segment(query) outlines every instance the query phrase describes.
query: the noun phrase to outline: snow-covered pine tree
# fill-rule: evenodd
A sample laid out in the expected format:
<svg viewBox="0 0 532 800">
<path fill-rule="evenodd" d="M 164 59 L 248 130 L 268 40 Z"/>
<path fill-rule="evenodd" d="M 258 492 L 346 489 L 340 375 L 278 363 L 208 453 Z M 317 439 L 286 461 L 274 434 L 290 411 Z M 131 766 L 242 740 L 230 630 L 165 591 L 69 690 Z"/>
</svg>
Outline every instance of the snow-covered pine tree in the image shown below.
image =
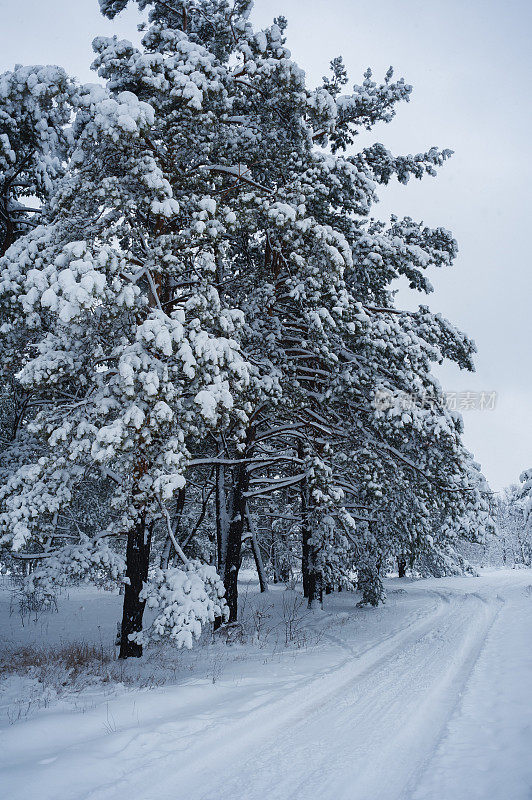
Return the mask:
<svg viewBox="0 0 532 800">
<path fill-rule="evenodd" d="M 68 131 L 76 90 L 75 84 L 59 66 L 25 66 L 17 65 L 13 70 L 0 74 L 0 256 L 4 254 L 11 244 L 23 233 L 36 226 L 42 209 L 35 205 L 35 200 L 43 203 L 50 196 L 54 183 L 63 173 L 68 147 Z M 32 198 L 32 203 L 24 202 Z"/>
<path fill-rule="evenodd" d="M 514 562 L 530 567 L 532 563 L 532 469 L 524 471 L 520 477 L 521 487 L 512 486 L 507 488 L 498 499 L 498 510 L 497 519 L 499 534 L 507 538 Z"/>
<path fill-rule="evenodd" d="M 114 516 L 107 529 L 73 547 L 52 547 L 47 565 L 59 580 L 79 561 L 103 566 L 116 559 L 106 542 L 109 537 L 127 535 L 124 608 L 120 656 L 141 654 L 143 604 L 163 598 L 170 612 L 155 625 L 158 632 L 166 625 L 181 645 L 198 633 L 198 624 L 223 613 L 219 586 L 212 575 L 183 556 L 184 569 L 159 573 L 147 587 L 152 529 L 157 519 L 169 523 L 166 504 L 183 485 L 189 441 L 204 438 L 209 425 L 223 430 L 229 418 L 245 420 L 244 408 L 236 402 L 248 384 L 248 372 L 233 335 L 240 324 L 241 313 L 221 306 L 214 284 L 215 256 L 211 238 L 200 235 L 215 201 L 195 192 L 176 200 L 158 154 L 156 109 L 130 92 L 93 85 L 80 88 L 68 174 L 54 196 L 48 224 L 24 236 L 6 252 L 2 268 L 10 275 L 3 292 L 9 313 L 4 333 L 25 325 L 36 334 L 18 377 L 20 384 L 42 400 L 42 409 L 23 433 L 30 443 L 37 436 L 46 446 L 12 473 L 4 488 L 3 536 L 16 550 L 30 542 L 54 541 L 58 514 L 71 505 L 86 474 L 101 470 L 115 485 L 110 501 Z M 177 107 L 201 111 L 201 88 L 180 79 L 193 62 L 198 76 L 198 51 L 192 47 L 184 52 L 185 69 L 167 64 L 176 89 L 171 100 Z M 210 142 L 209 126 L 185 111 L 180 120 L 185 146 L 196 136 Z M 210 58 L 205 57 L 199 82 L 215 94 L 220 91 Z M 30 444 L 17 443 L 16 448 L 31 454 Z"/>
<path fill-rule="evenodd" d="M 409 99 L 410 87 L 388 74 L 382 85 L 373 82 L 370 71 L 349 96 L 340 93 L 347 80 L 341 59 L 333 61 L 333 75 L 316 90 L 306 89 L 304 77 L 285 47 L 282 18 L 265 31 L 255 32 L 249 21 L 250 1 L 233 6 L 224 0 L 164 3 L 155 1 L 139 4 L 150 9 L 151 27 L 143 43 L 160 58 L 175 40 L 198 43 L 215 55 L 231 112 L 211 115 L 218 162 L 191 158 L 190 175 L 204 170 L 211 179 L 206 191 L 224 200 L 223 213 L 237 221 L 234 229 L 217 234 L 217 267 L 222 297 L 236 299 L 244 315 L 242 348 L 261 378 L 244 450 L 241 439 L 224 444 L 226 458 L 241 461 L 217 498 L 221 514 L 222 561 L 233 619 L 236 614 L 236 583 L 245 512 L 250 503 L 290 487 L 298 489 L 307 587 L 311 603 L 321 592 L 324 572 L 346 577 L 355 562 L 372 563 L 372 575 L 398 542 L 389 521 L 393 519 L 391 498 L 411 493 L 416 501 L 417 540 L 432 541 L 429 522 L 436 506 L 452 517 L 483 504 L 478 491 L 467 485 L 468 457 L 460 443 L 461 423 L 444 408 L 441 391 L 429 372 L 431 363 L 447 357 L 470 369 L 473 345 L 447 322 L 424 307 L 412 315 L 395 309 L 390 284 L 398 276 L 405 275 L 413 289 L 431 291 L 424 270 L 451 264 L 456 252 L 455 242 L 445 229 L 431 230 L 409 220 L 392 219 L 389 225 L 368 220 L 378 184 L 386 184 L 394 175 L 402 182 L 434 172 L 451 153 L 434 148 L 418 156 L 394 157 L 379 144 L 348 157 L 341 154 L 360 130 L 393 118 L 396 102 Z M 353 503 L 377 513 L 372 534 L 365 519 L 354 537 L 355 519 L 346 506 Z M 112 17 L 127 3 L 102 1 L 102 11 Z M 379 393 L 393 398 L 392 407 L 384 411 L 375 400 Z M 413 408 L 405 412 L 397 396 L 413 397 Z M 115 55 L 106 60 L 116 71 Z"/>
<path fill-rule="evenodd" d="M 0 258 L 21 235 L 38 226 L 43 214 L 43 206 L 51 193 L 55 182 L 64 172 L 64 165 L 68 147 L 68 128 L 75 98 L 76 87 L 63 70 L 54 66 L 18 66 L 0 76 Z M 8 349 L 12 359 L 2 360 L 0 375 L 5 412 L 3 427 L 7 441 L 14 437 L 27 408 L 28 400 L 14 383 L 14 375 L 28 338 L 26 331 L 17 331 L 18 341 L 12 340 Z M 9 276 L 4 274 L 1 280 L 8 280 Z"/>
<path fill-rule="evenodd" d="M 341 60 L 334 61 L 332 77 L 310 90 L 285 45 L 282 17 L 264 31 L 253 31 L 250 0 L 137 0 L 150 14 L 141 48 L 117 39 L 96 39 L 96 68 L 107 85 L 80 88 L 68 174 L 54 194 L 48 225 L 27 234 L 7 251 L 2 265 L 9 276 L 1 298 L 9 312 L 6 334 L 22 326 L 35 337 L 17 379 L 44 404 L 12 458 L 20 463 L 3 488 L 5 541 L 15 547 L 51 541 L 56 577 L 74 563 L 120 566 L 117 549 L 103 543 L 126 535 L 127 574 L 121 656 L 141 654 L 143 603 L 162 606 L 155 633 L 172 630 L 179 643 L 189 644 L 200 623 L 223 613 L 216 576 L 188 558 L 175 535 L 179 518 L 198 497 L 198 490 L 182 495 L 187 478 L 203 469 L 215 489 L 218 559 L 232 620 L 237 616 L 237 578 L 245 529 L 269 504 L 299 521 L 304 586 L 310 605 L 320 601 L 324 587 L 350 582 L 355 569 L 366 601 L 381 599 L 380 571 L 409 541 L 430 549 L 436 513 L 444 541 L 454 520 L 483 510 L 479 488 L 469 484 L 469 458 L 460 441 L 461 422 L 445 409 L 440 388 L 429 372 L 432 363 L 447 357 L 470 369 L 473 346 L 460 332 L 424 307 L 410 314 L 394 308 L 391 281 L 405 275 L 414 289 L 431 291 L 424 270 L 451 264 L 457 247 L 448 231 L 427 229 L 409 219 L 378 223 L 369 218 L 378 185 L 434 173 L 450 153 L 434 149 L 416 156 L 394 157 L 380 144 L 346 156 L 358 130 L 393 118 L 396 103 L 409 98 L 410 87 L 389 72 L 381 85 L 368 73 L 349 95 L 340 94 L 347 80 Z M 71 506 L 83 479 L 102 473 L 112 485 L 109 526 L 65 549 L 55 539 L 58 515 Z M 170 542 L 162 554 L 165 568 L 173 547 L 185 566 L 149 571 L 151 538 L 161 525 Z M 111 18 L 127 5 L 127 0 L 101 0 L 102 11 Z M 192 591 L 201 602 L 199 617 L 186 602 Z"/>
<path fill-rule="evenodd" d="M 47 214 L 47 203 L 58 179 L 64 174 L 69 145 L 69 125 L 76 100 L 76 85 L 59 66 L 17 65 L 14 69 L 0 75 L 0 257 L 22 236 L 44 222 Z M 0 464 L 0 486 L 17 467 L 17 459 L 11 447 L 22 427 L 35 413 L 39 402 L 17 382 L 15 376 L 22 365 L 25 352 L 33 340 L 32 332 L 25 326 L 16 326 L 8 331 L 3 327 L 0 345 L 0 450 L 11 448 L 9 455 L 3 455 Z M 19 300 L 9 291 L 11 276 L 9 269 L 4 269 L 0 277 L 1 292 L 0 309 L 1 322 L 5 320 L 10 311 L 4 305 L 6 286 L 8 307 Z M 17 449 L 17 457 L 24 459 L 24 454 Z"/>
</svg>

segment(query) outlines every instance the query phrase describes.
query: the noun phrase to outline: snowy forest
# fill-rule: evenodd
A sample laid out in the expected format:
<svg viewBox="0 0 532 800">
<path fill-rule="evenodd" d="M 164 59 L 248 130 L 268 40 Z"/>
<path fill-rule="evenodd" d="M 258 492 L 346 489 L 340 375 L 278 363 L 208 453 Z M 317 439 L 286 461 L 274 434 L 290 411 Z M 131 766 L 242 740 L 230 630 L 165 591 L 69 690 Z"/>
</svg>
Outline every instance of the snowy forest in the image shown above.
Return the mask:
<svg viewBox="0 0 532 800">
<path fill-rule="evenodd" d="M 103 644 L 129 664 L 164 646 L 178 664 L 187 651 L 244 642 L 250 574 L 256 587 L 255 646 L 259 640 L 264 597 L 282 604 L 288 645 L 301 616 L 313 627 L 340 603 L 344 622 L 363 616 L 371 633 L 371 614 L 403 601 L 400 587 L 454 579 L 472 593 L 479 568 L 517 569 L 532 585 L 532 470 L 503 492 L 493 492 L 463 438 L 463 417 L 450 407 L 434 368 L 449 361 L 465 372 L 474 370 L 474 341 L 438 311 L 429 273 L 452 269 L 459 249 L 452 232 L 397 213 L 383 219 L 377 204 L 386 186 L 436 180 L 454 153 L 432 146 L 415 155 L 393 153 L 379 142 L 359 148 L 357 137 L 393 120 L 400 106 L 409 102 L 413 88 L 393 71 L 352 77 L 341 57 L 334 58 L 320 84 L 313 85 L 291 55 L 286 17 L 278 16 L 264 29 L 252 24 L 252 0 L 135 0 L 145 17 L 138 44 L 113 36 L 93 39 L 93 83 L 83 83 L 60 66 L 18 65 L 0 75 L 0 572 L 17 599 L 13 620 L 26 609 L 41 620 L 80 587 L 116 599 Z M 98 0 L 103 17 L 115 22 L 134 0 Z M 243 797 L 229 781 L 225 790 L 197 796 L 219 799 Z M 52 783 L 55 800 L 90 796 Z M 359 798 L 355 790 L 330 791 L 321 797 Z M 286 785 L 275 797 L 305 797 Z M 193 781 L 174 798 L 195 798 Z M 108 787 L 98 798 L 125 798 Z M 408 290 L 418 310 L 402 307 Z"/>
</svg>

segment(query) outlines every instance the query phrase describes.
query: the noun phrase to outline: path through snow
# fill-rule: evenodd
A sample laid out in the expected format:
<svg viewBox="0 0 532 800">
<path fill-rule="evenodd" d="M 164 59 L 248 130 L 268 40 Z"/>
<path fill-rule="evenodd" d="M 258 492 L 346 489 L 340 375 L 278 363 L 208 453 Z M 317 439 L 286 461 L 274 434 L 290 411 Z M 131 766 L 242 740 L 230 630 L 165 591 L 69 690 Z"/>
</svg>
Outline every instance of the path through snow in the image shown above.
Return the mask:
<svg viewBox="0 0 532 800">
<path fill-rule="evenodd" d="M 341 655 L 327 661 L 327 649 L 299 653 L 297 659 L 246 672 L 246 661 L 215 685 L 203 681 L 182 686 L 132 692 L 83 713 L 50 712 L 5 728 L 0 753 L 3 769 L 3 796 L 12 800 L 209 800 L 309 800 L 476 800 L 531 800 L 532 791 L 532 571 L 494 572 L 477 579 L 463 578 L 394 583 L 406 591 L 402 615 L 383 613 L 358 641 L 336 631 L 331 637 Z"/>
</svg>

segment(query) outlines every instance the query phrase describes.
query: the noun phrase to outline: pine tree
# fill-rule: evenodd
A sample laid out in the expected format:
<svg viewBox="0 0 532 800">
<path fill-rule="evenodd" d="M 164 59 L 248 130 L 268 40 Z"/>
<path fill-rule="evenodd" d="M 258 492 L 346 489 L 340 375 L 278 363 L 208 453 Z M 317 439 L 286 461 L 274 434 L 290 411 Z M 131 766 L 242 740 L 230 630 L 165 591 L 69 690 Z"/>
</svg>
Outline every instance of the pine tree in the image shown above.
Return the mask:
<svg viewBox="0 0 532 800">
<path fill-rule="evenodd" d="M 80 89 L 69 173 L 54 197 L 49 224 L 30 233 L 6 252 L 5 263 L 12 276 L 8 291 L 19 300 L 11 310 L 10 329 L 25 325 L 37 331 L 35 344 L 17 378 L 22 386 L 43 398 L 43 407 L 25 433 L 41 438 L 49 448 L 35 461 L 18 468 L 4 486 L 6 536 L 17 549 L 31 539 L 54 538 L 58 513 L 71 503 L 87 471 L 102 470 L 116 484 L 110 500 L 115 516 L 107 531 L 98 531 L 91 548 L 108 560 L 104 537 L 126 534 L 126 586 L 122 627 L 121 656 L 139 655 L 145 596 L 141 596 L 148 574 L 151 538 L 155 520 L 168 518 L 165 503 L 183 486 L 189 439 L 202 438 L 209 426 L 224 426 L 231 415 L 245 414 L 234 402 L 250 378 L 232 334 L 239 325 L 240 313 L 221 307 L 212 279 L 214 260 L 213 246 L 192 227 L 183 230 L 182 220 L 188 218 L 192 226 L 209 212 L 211 202 L 194 194 L 190 205 L 176 200 L 153 151 L 154 108 L 127 91 L 115 92 L 95 85 Z M 222 611 L 204 595 L 209 618 Z M 194 567 L 184 556 L 187 572 Z M 184 102 L 195 105 L 195 96 Z"/>
<path fill-rule="evenodd" d="M 411 88 L 389 70 L 381 84 L 367 70 L 362 84 L 343 94 L 348 79 L 341 59 L 333 60 L 331 76 L 311 90 L 286 46 L 284 18 L 257 32 L 250 23 L 251 0 L 137 0 L 150 19 L 140 48 L 114 38 L 96 38 L 94 67 L 105 84 L 77 88 L 66 172 L 54 188 L 45 225 L 29 232 L 7 249 L 2 264 L 7 277 L 0 295 L 6 314 L 6 358 L 12 357 L 12 333 L 24 328 L 32 336 L 16 380 L 43 405 L 8 456 L 14 466 L 2 490 L 4 541 L 14 548 L 45 547 L 49 565 L 38 577 L 78 574 L 82 566 L 122 574 L 120 541 L 125 539 L 125 593 L 120 655 L 141 655 L 144 602 L 160 607 L 152 635 L 171 634 L 179 645 L 189 646 L 204 622 L 238 616 L 238 577 L 244 540 L 250 538 L 259 571 L 262 551 L 255 520 L 269 519 L 268 534 L 277 546 L 283 518 L 289 522 L 284 551 L 300 553 L 304 593 L 314 607 L 333 586 L 351 586 L 356 573 L 365 603 L 383 599 L 382 576 L 392 557 L 447 563 L 458 536 L 474 537 L 487 523 L 486 489 L 461 441 L 462 421 L 449 411 L 430 367 L 446 358 L 471 370 L 474 343 L 426 305 L 411 313 L 395 308 L 392 282 L 403 275 L 413 290 L 430 293 L 426 269 L 451 266 L 458 248 L 451 234 L 443 228 L 430 229 L 408 218 L 379 222 L 370 217 L 380 185 L 435 174 L 451 153 L 434 148 L 415 156 L 394 156 L 380 144 L 354 151 L 357 132 L 392 120 L 398 103 L 409 99 Z M 65 547 L 58 537 L 58 519 L 76 504 L 86 480 L 105 485 L 107 520 Z M 128 0 L 99 0 L 103 13 L 113 18 Z M 177 537 L 195 515 L 190 536 Z M 216 561 L 226 596 L 210 564 Z"/>
</svg>

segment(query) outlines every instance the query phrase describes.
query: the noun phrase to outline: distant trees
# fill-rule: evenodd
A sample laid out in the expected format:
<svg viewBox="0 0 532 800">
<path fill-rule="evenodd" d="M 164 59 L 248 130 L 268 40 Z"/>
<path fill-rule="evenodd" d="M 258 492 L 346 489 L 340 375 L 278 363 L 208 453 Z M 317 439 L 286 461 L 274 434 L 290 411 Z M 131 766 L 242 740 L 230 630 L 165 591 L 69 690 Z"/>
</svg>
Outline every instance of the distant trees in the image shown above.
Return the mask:
<svg viewBox="0 0 532 800">
<path fill-rule="evenodd" d="M 106 85 L 75 86 L 62 75 L 42 117 L 49 129 L 49 106 L 56 108 L 48 162 L 55 164 L 38 227 L 20 225 L 2 260 L 3 365 L 17 364 L 16 385 L 32 399 L 31 412 L 21 416 L 16 439 L 5 445 L 1 520 L 4 546 L 16 557 L 40 560 L 32 580 L 52 584 L 87 570 L 123 580 L 125 587 L 120 656 L 140 655 L 147 637 L 169 634 L 181 646 L 190 646 L 204 623 L 238 619 L 238 575 L 244 553 L 252 554 L 265 590 L 268 570 L 276 580 L 300 574 L 310 606 L 321 603 L 324 591 L 358 582 L 365 601 L 376 604 L 383 597 L 382 576 L 390 559 L 450 560 L 457 540 L 480 538 L 489 521 L 485 484 L 461 441 L 462 423 L 447 407 L 430 365 L 447 358 L 470 370 L 474 343 L 425 305 L 410 313 L 394 307 L 393 281 L 403 275 L 416 291 L 431 292 L 426 269 L 452 265 L 457 244 L 445 228 L 430 229 L 408 218 L 379 222 L 370 217 L 379 185 L 434 173 L 451 154 L 434 148 L 415 156 L 394 156 L 381 145 L 350 152 L 358 130 L 394 118 L 396 103 L 409 98 L 411 88 L 389 72 L 379 85 L 368 70 L 361 85 L 342 95 L 347 78 L 341 58 L 332 61 L 330 76 L 312 90 L 286 47 L 284 18 L 256 33 L 249 20 L 251 1 L 139 2 L 150 14 L 141 49 L 115 38 L 96 38 L 94 67 Z M 127 5 L 127 0 L 99 0 L 103 13 L 112 18 Z M 160 609 L 150 633 L 142 630 L 144 603 Z M 25 113 L 24 91 L 0 102 L 20 107 L 12 119 Z M 98 515 L 84 515 L 85 500 L 98 496 Z M 10 128 L 0 139 L 10 149 Z"/>
<path fill-rule="evenodd" d="M 498 543 L 502 558 L 503 564 L 514 565 L 532 566 L 532 519 L 530 513 L 530 471 L 524 473 L 521 477 L 524 486 L 511 485 L 496 496 L 494 517 L 498 532 Z"/>
<path fill-rule="evenodd" d="M 532 566 L 532 522 L 528 509 L 529 502 L 528 495 L 529 491 L 527 471 L 521 477 L 525 486 L 511 485 L 498 492 L 493 493 L 491 499 L 492 517 L 494 525 L 493 533 L 487 537 L 484 547 L 461 545 L 460 550 L 467 557 L 476 562 L 486 566 L 511 568 L 524 566 L 528 567 Z"/>
</svg>

